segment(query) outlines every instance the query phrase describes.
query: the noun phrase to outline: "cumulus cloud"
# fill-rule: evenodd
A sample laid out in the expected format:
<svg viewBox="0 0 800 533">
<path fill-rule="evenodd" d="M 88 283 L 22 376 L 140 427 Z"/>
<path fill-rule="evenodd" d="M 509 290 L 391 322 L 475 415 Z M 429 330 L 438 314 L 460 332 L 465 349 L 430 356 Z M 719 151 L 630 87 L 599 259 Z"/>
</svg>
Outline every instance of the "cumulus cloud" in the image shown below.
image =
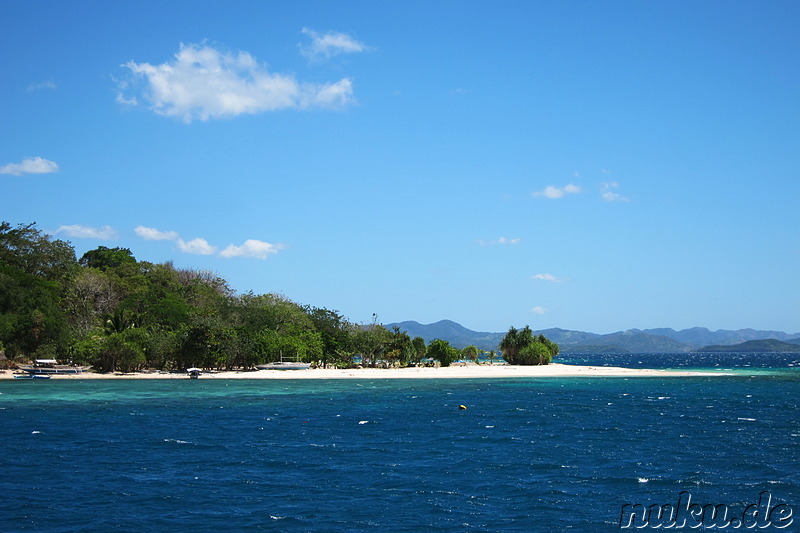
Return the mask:
<svg viewBox="0 0 800 533">
<path fill-rule="evenodd" d="M 262 241 L 251 239 L 247 239 L 242 246 L 236 246 L 231 244 L 219 254 L 223 257 L 248 257 L 262 259 L 266 259 L 269 255 L 278 253 L 282 246 Z"/>
<path fill-rule="evenodd" d="M 240 246 L 230 245 L 221 251 L 203 238 L 196 238 L 189 241 L 184 241 L 176 231 L 164 231 L 140 225 L 133 229 L 137 235 L 146 240 L 169 240 L 174 241 L 181 252 L 198 255 L 212 255 L 217 254 L 221 257 L 243 257 L 265 259 L 270 255 L 275 254 L 285 247 L 281 244 L 275 244 L 253 239 L 248 239 Z"/>
<path fill-rule="evenodd" d="M 55 234 L 63 234 L 73 238 L 87 238 L 105 240 L 111 240 L 117 238 L 118 234 L 112 227 L 108 226 L 97 228 L 79 225 L 62 225 L 56 230 Z"/>
<path fill-rule="evenodd" d="M 545 308 L 540 306 L 536 306 L 531 309 L 531 313 L 542 315 L 548 312 L 549 311 Z"/>
<path fill-rule="evenodd" d="M 322 84 L 299 82 L 293 76 L 269 72 L 266 65 L 259 62 L 247 52 L 229 53 L 218 50 L 208 45 L 182 44 L 172 61 L 156 65 L 131 61 L 122 66 L 130 71 L 132 78 L 118 81 L 120 92 L 117 97 L 118 102 L 136 106 L 140 100 L 147 101 L 154 112 L 160 115 L 179 118 L 187 124 L 196 119 L 202 121 L 286 109 L 336 108 L 345 106 L 353 101 L 352 83 L 347 77 L 333 83 Z M 139 86 L 138 82 L 144 82 L 144 87 L 136 94 L 125 94 Z"/>
<path fill-rule="evenodd" d="M 601 197 L 605 200 L 609 202 L 623 201 L 624 202 L 629 201 L 629 199 L 614 191 L 619 187 L 619 182 L 607 182 L 609 183 L 604 183 L 601 189 Z"/>
<path fill-rule="evenodd" d="M 543 280 L 556 283 L 560 283 L 564 280 L 549 273 L 540 273 L 532 276 L 531 279 Z"/>
<path fill-rule="evenodd" d="M 582 192 L 582 188 L 581 187 L 570 183 L 561 188 L 550 185 L 547 186 L 544 190 L 532 193 L 535 196 L 543 196 L 550 199 L 558 199 L 563 197 L 568 194 L 574 194 Z"/>
<path fill-rule="evenodd" d="M 212 255 L 217 252 L 217 248 L 211 245 L 203 238 L 196 238 L 187 242 L 180 238 L 176 241 L 180 251 L 191 254 L 200 255 Z"/>
<path fill-rule="evenodd" d="M 54 162 L 37 156 L 25 158 L 21 163 L 10 163 L 0 167 L 0 174 L 9 174 L 19 176 L 25 174 L 41 174 L 59 172 L 59 166 Z"/>
<path fill-rule="evenodd" d="M 487 241 L 483 240 L 478 240 L 477 243 L 481 246 L 504 245 L 515 245 L 521 242 L 521 238 L 511 238 L 501 237 L 496 240 Z"/>
<path fill-rule="evenodd" d="M 134 232 L 145 240 L 179 240 L 179 233 L 172 231 L 161 231 L 157 229 L 140 226 L 135 227 Z"/>
<path fill-rule="evenodd" d="M 347 34 L 338 32 L 319 33 L 309 28 L 303 28 L 302 33 L 308 36 L 312 41 L 306 45 L 301 45 L 301 52 L 306 56 L 312 59 L 327 59 L 336 55 L 348 53 L 357 53 L 367 50 L 367 46 Z"/>
</svg>

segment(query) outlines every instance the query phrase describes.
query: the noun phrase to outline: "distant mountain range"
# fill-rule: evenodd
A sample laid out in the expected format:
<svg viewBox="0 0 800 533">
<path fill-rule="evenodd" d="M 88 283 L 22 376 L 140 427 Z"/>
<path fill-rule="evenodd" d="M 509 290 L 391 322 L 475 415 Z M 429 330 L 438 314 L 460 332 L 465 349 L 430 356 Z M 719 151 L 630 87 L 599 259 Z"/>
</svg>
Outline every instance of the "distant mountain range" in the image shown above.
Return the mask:
<svg viewBox="0 0 800 533">
<path fill-rule="evenodd" d="M 608 334 L 599 334 L 555 328 L 535 331 L 558 344 L 562 353 L 674 353 L 698 351 L 705 348 L 709 351 L 796 351 L 787 347 L 800 347 L 800 333 L 791 334 L 779 331 L 767 331 L 750 329 L 710 331 L 706 328 L 696 327 L 679 331 L 669 328 L 648 329 L 644 330 L 634 329 Z M 468 329 L 449 319 L 430 324 L 421 324 L 414 321 L 386 324 L 389 329 L 395 326 L 408 333 L 412 338 L 418 336 L 429 342 L 434 339 L 443 339 L 459 349 L 472 344 L 483 350 L 496 350 L 505 333 L 479 332 Z M 774 339 L 775 343 L 749 343 Z"/>
</svg>

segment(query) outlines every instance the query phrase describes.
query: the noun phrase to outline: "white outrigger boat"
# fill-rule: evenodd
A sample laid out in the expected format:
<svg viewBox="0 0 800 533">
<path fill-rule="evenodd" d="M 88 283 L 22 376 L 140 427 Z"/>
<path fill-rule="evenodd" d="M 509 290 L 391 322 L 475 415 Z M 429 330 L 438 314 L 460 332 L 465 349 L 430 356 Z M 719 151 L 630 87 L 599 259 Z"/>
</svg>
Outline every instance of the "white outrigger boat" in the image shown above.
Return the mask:
<svg viewBox="0 0 800 533">
<path fill-rule="evenodd" d="M 311 367 L 311 363 L 305 363 L 297 361 L 285 360 L 282 356 L 280 361 L 255 366 L 259 370 L 306 370 Z"/>
<path fill-rule="evenodd" d="M 80 374 L 91 367 L 86 366 L 79 366 L 58 364 L 57 360 L 53 359 L 36 359 L 32 365 L 19 365 L 20 369 L 30 374 L 35 375 L 71 374 Z"/>
</svg>

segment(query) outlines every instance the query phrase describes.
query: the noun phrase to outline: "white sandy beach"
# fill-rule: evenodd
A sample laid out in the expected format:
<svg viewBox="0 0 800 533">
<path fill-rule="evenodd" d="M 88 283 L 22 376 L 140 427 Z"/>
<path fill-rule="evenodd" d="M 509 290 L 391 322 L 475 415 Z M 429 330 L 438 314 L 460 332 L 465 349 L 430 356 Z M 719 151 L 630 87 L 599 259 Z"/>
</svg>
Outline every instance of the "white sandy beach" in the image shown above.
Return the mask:
<svg viewBox="0 0 800 533">
<path fill-rule="evenodd" d="M 384 369 L 376 368 L 341 369 L 279 370 L 237 371 L 204 371 L 200 379 L 398 379 L 421 378 L 426 379 L 451 378 L 579 377 L 667 377 L 723 375 L 719 372 L 685 371 L 571 365 L 555 364 L 540 366 L 488 365 L 456 365 L 438 368 L 422 367 Z M 79 374 L 65 374 L 53 375 L 53 379 L 189 379 L 186 373 L 161 373 L 157 372 L 115 373 L 102 374 L 89 371 Z M 0 379 L 13 379 L 13 374 L 10 370 L 0 373 Z"/>
</svg>

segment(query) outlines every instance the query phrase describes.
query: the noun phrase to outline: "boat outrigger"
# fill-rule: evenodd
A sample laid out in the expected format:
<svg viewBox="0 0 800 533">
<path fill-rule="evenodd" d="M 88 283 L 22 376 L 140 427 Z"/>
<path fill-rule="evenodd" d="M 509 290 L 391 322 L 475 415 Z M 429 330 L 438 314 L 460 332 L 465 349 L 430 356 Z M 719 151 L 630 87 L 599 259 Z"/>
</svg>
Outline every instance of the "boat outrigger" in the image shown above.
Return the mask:
<svg viewBox="0 0 800 533">
<path fill-rule="evenodd" d="M 62 374 L 80 374 L 91 367 L 86 366 L 67 365 L 59 364 L 56 359 L 36 359 L 32 365 L 19 365 L 20 369 L 27 373 L 35 375 Z"/>
<path fill-rule="evenodd" d="M 14 380 L 29 380 L 50 379 L 50 375 L 27 374 L 18 374 L 14 375 Z"/>
<path fill-rule="evenodd" d="M 311 363 L 305 363 L 294 360 L 288 360 L 281 357 L 280 361 L 255 366 L 259 370 L 306 370 L 311 367 Z"/>
</svg>

